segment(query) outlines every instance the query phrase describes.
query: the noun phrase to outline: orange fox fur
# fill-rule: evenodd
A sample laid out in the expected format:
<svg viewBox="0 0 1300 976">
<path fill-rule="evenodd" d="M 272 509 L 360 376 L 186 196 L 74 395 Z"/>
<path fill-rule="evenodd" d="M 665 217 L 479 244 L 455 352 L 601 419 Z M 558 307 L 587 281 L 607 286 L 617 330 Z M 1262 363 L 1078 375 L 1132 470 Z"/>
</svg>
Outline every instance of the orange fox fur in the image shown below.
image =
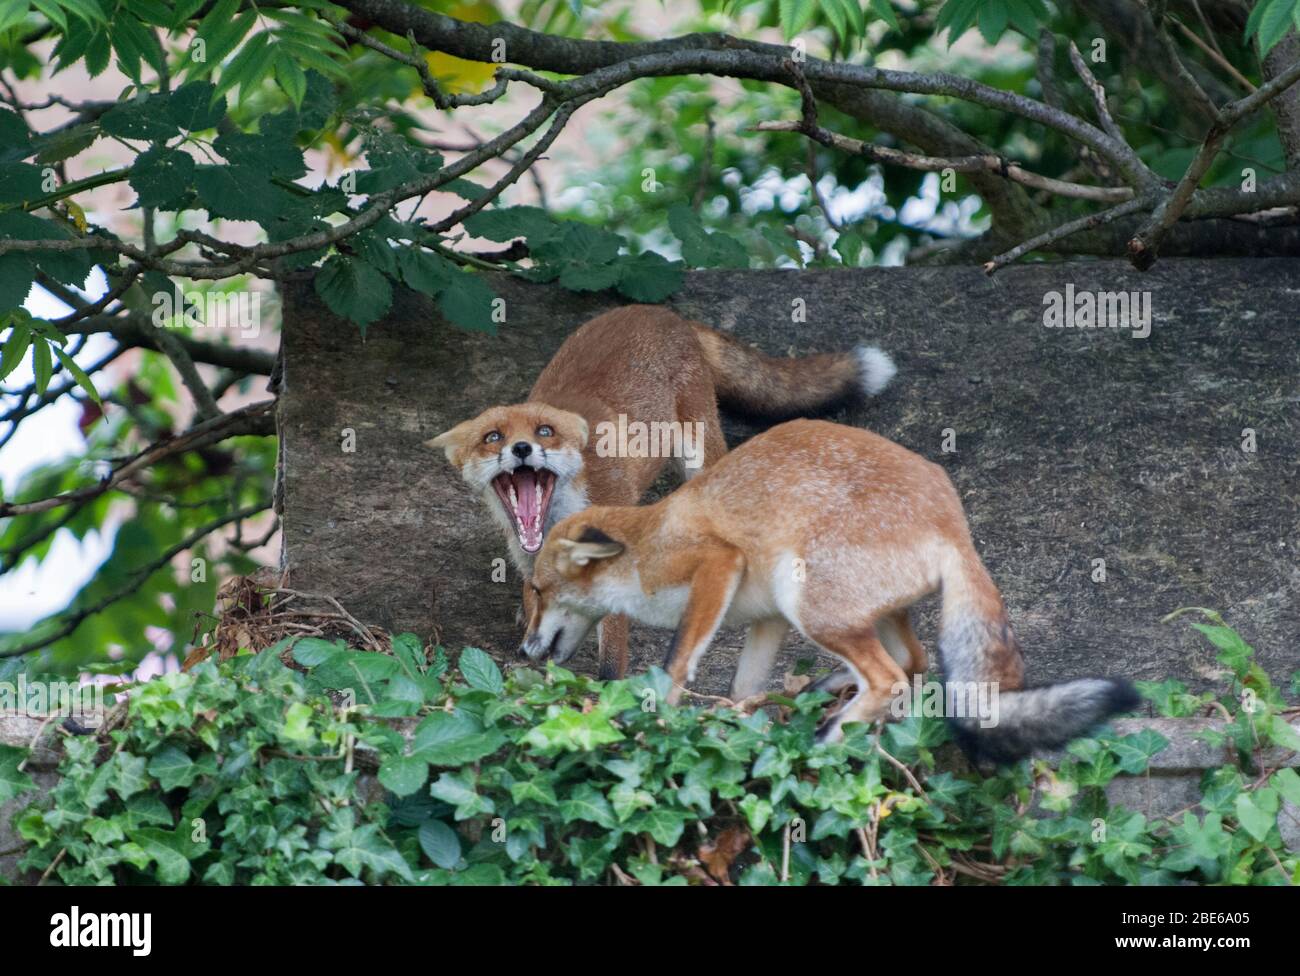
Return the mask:
<svg viewBox="0 0 1300 976">
<path fill-rule="evenodd" d="M 598 434 L 604 424 L 702 423 L 702 437 L 695 457 L 675 459 L 685 479 L 710 466 L 727 453 L 719 418 L 719 406 L 755 417 L 775 419 L 828 408 L 838 403 L 878 393 L 895 373 L 888 355 L 873 347 L 859 347 L 851 352 L 791 358 L 769 357 L 722 334 L 658 306 L 626 306 L 589 320 L 567 339 L 538 378 L 525 404 L 493 407 L 426 442 L 442 450 L 482 498 L 505 532 L 512 559 L 526 579 L 546 532 L 561 519 L 590 505 L 637 505 L 671 459 L 661 456 L 610 456 Z M 617 614 L 602 623 L 599 639 L 601 677 L 622 677 L 627 666 L 627 619 Z M 525 586 L 524 613 L 529 611 L 529 590 Z"/>
<path fill-rule="evenodd" d="M 720 626 L 750 626 L 731 691 L 737 700 L 764 689 L 774 657 L 790 627 L 843 662 L 858 691 L 821 729 L 822 738 L 837 739 L 842 723 L 878 720 L 912 675 L 926 671 L 926 654 L 908 624 L 908 607 L 942 588 L 941 658 L 947 682 L 987 682 L 998 699 L 1000 718 L 992 728 L 959 719 L 953 723 L 960 743 L 974 756 L 1004 761 L 1073 738 L 1110 714 L 1137 704 L 1131 685 L 1119 679 L 1088 679 L 1024 690 L 1022 655 L 1008 622 L 1002 599 L 973 546 L 959 496 L 942 468 L 871 432 L 821 421 L 797 420 L 759 434 L 664 499 L 648 507 L 592 507 L 555 525 L 534 565 L 532 608 L 522 652 L 535 659 L 552 653 L 561 662 L 575 649 L 596 619 L 613 612 L 677 632 L 665 666 L 679 695 Z"/>
</svg>

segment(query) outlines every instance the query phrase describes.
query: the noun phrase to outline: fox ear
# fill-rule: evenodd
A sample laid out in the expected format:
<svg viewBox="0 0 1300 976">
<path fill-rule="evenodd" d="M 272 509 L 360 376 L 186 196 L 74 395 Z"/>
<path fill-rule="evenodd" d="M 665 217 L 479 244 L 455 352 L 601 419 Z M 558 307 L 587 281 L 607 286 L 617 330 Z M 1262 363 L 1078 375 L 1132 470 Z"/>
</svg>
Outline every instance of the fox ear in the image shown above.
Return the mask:
<svg viewBox="0 0 1300 976">
<path fill-rule="evenodd" d="M 443 450 L 448 461 L 453 464 L 459 464 L 457 457 L 463 436 L 467 428 L 476 421 L 472 420 L 464 422 L 449 429 L 431 439 L 424 441 L 423 446 L 437 450 Z"/>
<path fill-rule="evenodd" d="M 585 566 L 593 560 L 611 558 L 625 552 L 625 546 L 597 529 L 588 527 L 577 540 L 567 539 L 558 540 L 561 551 L 565 553 L 569 562 L 576 566 Z"/>
</svg>

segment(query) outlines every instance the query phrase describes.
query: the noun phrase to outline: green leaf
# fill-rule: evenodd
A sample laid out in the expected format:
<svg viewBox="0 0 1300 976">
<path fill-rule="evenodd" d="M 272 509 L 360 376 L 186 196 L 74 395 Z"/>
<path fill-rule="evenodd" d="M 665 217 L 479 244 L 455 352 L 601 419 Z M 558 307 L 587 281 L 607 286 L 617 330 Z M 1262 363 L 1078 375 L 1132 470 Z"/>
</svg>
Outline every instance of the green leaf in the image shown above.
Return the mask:
<svg viewBox="0 0 1300 976">
<path fill-rule="evenodd" d="M 487 653 L 478 648 L 466 647 L 460 656 L 458 667 L 462 675 L 471 687 L 497 695 L 501 694 L 504 686 L 501 673 L 497 665 Z"/>
<path fill-rule="evenodd" d="M 173 93 L 167 103 L 167 116 L 179 128 L 189 132 L 202 131 L 215 128 L 225 116 L 228 104 L 224 97 L 217 97 L 215 85 L 205 81 L 195 81 L 183 85 Z"/>
<path fill-rule="evenodd" d="M 411 748 L 411 754 L 435 766 L 459 766 L 476 761 L 494 752 L 506 742 L 505 736 L 497 729 L 485 729 L 477 718 L 461 710 L 451 712 L 435 711 L 422 721 L 416 729 Z"/>
<path fill-rule="evenodd" d="M 49 341 L 43 337 L 36 336 L 32 345 L 33 357 L 33 366 L 35 381 L 35 387 L 37 394 L 44 394 L 48 387 L 52 374 L 52 361 Z"/>
<path fill-rule="evenodd" d="M 531 729 L 520 741 L 544 752 L 563 750 L 575 752 L 586 752 L 597 748 L 601 745 L 623 739 L 623 734 L 611 724 L 609 714 L 601 708 L 584 713 L 571 708 L 564 708 Z"/>
<path fill-rule="evenodd" d="M 52 350 L 64 367 L 71 374 L 78 385 L 93 401 L 102 406 L 102 401 L 89 376 L 73 359 L 70 355 L 66 353 L 57 345 L 52 345 Z"/>
<path fill-rule="evenodd" d="M 994 44 L 1000 39 L 1006 28 L 1009 20 L 1009 9 L 1004 0 L 983 0 L 978 13 L 978 24 L 980 32 L 988 43 Z"/>
<path fill-rule="evenodd" d="M 402 797 L 414 794 L 424 786 L 428 778 L 428 765 L 424 760 L 414 757 L 395 757 L 387 760 L 380 766 L 378 777 L 382 785 L 397 796 Z"/>
<path fill-rule="evenodd" d="M 668 809 L 662 806 L 656 806 L 637 815 L 630 821 L 629 828 L 637 833 L 649 832 L 657 843 L 668 847 L 674 847 L 682 837 L 687 820 L 687 816 L 684 812 Z"/>
<path fill-rule="evenodd" d="M 806 27 L 817 9 L 816 0 L 779 0 L 778 7 L 778 17 L 784 38 L 788 41 Z"/>
<path fill-rule="evenodd" d="M 329 641 L 321 638 L 307 637 L 299 640 L 293 645 L 292 657 L 295 662 L 307 668 L 314 668 L 333 658 L 343 656 L 346 652 L 346 646 L 340 641 Z"/>
<path fill-rule="evenodd" d="M 1243 793 L 1238 796 L 1235 803 L 1236 818 L 1243 828 L 1257 841 L 1264 842 L 1276 823 L 1279 807 L 1278 796 L 1275 791 L 1265 788 L 1252 793 Z"/>
<path fill-rule="evenodd" d="M 482 276 L 467 272 L 460 272 L 452 276 L 437 298 L 437 304 L 442 312 L 453 325 L 466 331 L 479 332 L 495 335 L 497 331 L 496 324 L 493 320 L 493 304 L 497 297 Z"/>
<path fill-rule="evenodd" d="M 174 745 L 167 745 L 149 760 L 147 771 L 158 780 L 161 788 L 167 790 L 191 786 L 199 771 L 197 766 L 186 753 Z"/>
<path fill-rule="evenodd" d="M 1270 780 L 1270 785 L 1284 798 L 1293 805 L 1300 806 L 1300 775 L 1294 768 L 1284 768 L 1275 773 Z"/>
<path fill-rule="evenodd" d="M 749 263 L 747 252 L 740 242 L 722 233 L 709 233 L 705 231 L 698 215 L 685 204 L 678 204 L 669 211 L 668 219 L 670 229 L 682 242 L 682 252 L 685 262 L 692 267 L 722 267 L 747 268 Z"/>
<path fill-rule="evenodd" d="M 482 210 L 466 219 L 463 225 L 469 234 L 496 242 L 506 242 L 523 237 L 534 247 L 553 240 L 563 232 L 564 226 L 540 208 L 528 206 L 516 206 Z"/>
<path fill-rule="evenodd" d="M 1257 23 L 1257 40 L 1262 58 L 1293 28 L 1295 0 L 1263 0 L 1258 6 L 1268 6 L 1260 15 Z"/>
<path fill-rule="evenodd" d="M 307 91 L 307 76 L 297 61 L 281 46 L 277 51 L 275 66 L 275 77 L 278 84 L 288 97 L 296 109 L 301 107 Z"/>
<path fill-rule="evenodd" d="M 0 32 L 5 31 L 22 23 L 27 16 L 30 6 L 28 0 L 3 0 L 0 4 Z"/>
<path fill-rule="evenodd" d="M 1269 727 L 1270 737 L 1275 744 L 1293 751 L 1300 752 L 1300 733 L 1281 715 L 1272 715 Z"/>
<path fill-rule="evenodd" d="M 0 745 L 0 804 L 8 803 L 22 793 L 34 788 L 35 784 L 29 776 L 18 768 L 28 755 L 28 750 L 8 745 Z"/>
<path fill-rule="evenodd" d="M 893 30 L 900 33 L 902 29 L 896 14 L 889 0 L 870 0 L 870 6 L 873 11 L 882 20 Z"/>
<path fill-rule="evenodd" d="M 388 278 L 370 265 L 360 260 L 342 255 L 334 255 L 327 260 L 315 277 L 315 290 L 332 312 L 356 323 L 364 337 L 366 327 L 381 318 L 388 311 L 392 301 L 392 289 Z"/>
<path fill-rule="evenodd" d="M 155 875 L 160 884 L 171 885 L 184 884 L 190 877 L 189 844 L 176 833 L 156 828 L 143 828 L 127 832 L 129 837 L 156 863 Z"/>
<path fill-rule="evenodd" d="M 653 251 L 645 251 L 633 257 L 623 257 L 617 264 L 620 270 L 618 288 L 620 293 L 637 302 L 659 303 L 680 289 L 682 284 L 681 261 L 670 261 Z"/>
<path fill-rule="evenodd" d="M 179 134 L 177 125 L 170 119 L 167 109 L 170 100 L 168 96 L 155 94 L 119 104 L 102 116 L 99 124 L 105 133 L 124 139 L 164 142 Z"/>
<path fill-rule="evenodd" d="M 24 359 L 32 338 L 32 333 L 28 319 L 12 316 L 10 320 L 11 331 L 0 348 L 0 380 L 6 378 Z M 3 274 L 3 259 L 0 257 L 0 275 Z M 0 295 L 3 295 L 3 285 L 0 281 Z M 22 296 L 26 297 L 26 289 Z"/>
<path fill-rule="evenodd" d="M 146 759 L 142 756 L 135 756 L 125 752 L 117 752 L 110 761 L 111 766 L 110 785 L 123 801 L 148 788 L 149 778 L 146 769 Z"/>
<path fill-rule="evenodd" d="M 37 199 L 43 196 L 43 168 L 27 163 L 13 162 L 0 164 L 0 204 L 14 204 Z"/>
<path fill-rule="evenodd" d="M 137 194 L 140 206 L 157 207 L 174 202 L 191 186 L 195 171 L 195 162 L 186 152 L 155 146 L 138 156 L 132 166 L 128 181 Z"/>
<path fill-rule="evenodd" d="M 418 838 L 421 849 L 436 866 L 448 870 L 455 869 L 461 858 L 461 845 L 459 837 L 453 828 L 439 820 L 434 819 L 423 822 L 418 830 Z"/>
<path fill-rule="evenodd" d="M 1150 758 L 1168 746 L 1169 742 L 1163 735 L 1153 729 L 1144 729 L 1139 732 L 1125 736 L 1113 744 L 1112 749 L 1119 761 L 1120 767 L 1124 772 L 1134 775 L 1144 772 L 1148 766 Z"/>
</svg>

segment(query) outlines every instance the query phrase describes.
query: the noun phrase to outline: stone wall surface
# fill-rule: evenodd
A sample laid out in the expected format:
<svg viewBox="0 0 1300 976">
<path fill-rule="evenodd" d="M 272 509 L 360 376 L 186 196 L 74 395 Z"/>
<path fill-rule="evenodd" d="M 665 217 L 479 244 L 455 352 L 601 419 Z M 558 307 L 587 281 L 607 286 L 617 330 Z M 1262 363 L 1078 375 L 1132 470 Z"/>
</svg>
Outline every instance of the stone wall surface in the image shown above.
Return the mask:
<svg viewBox="0 0 1300 976">
<path fill-rule="evenodd" d="M 1006 598 L 1035 682 L 1101 672 L 1148 678 L 1176 676 L 1199 688 L 1215 684 L 1214 650 L 1183 623 L 1161 623 L 1170 611 L 1189 605 L 1215 607 L 1253 643 L 1266 669 L 1281 680 L 1300 664 L 1300 559 L 1300 260 L 1164 260 L 1146 275 L 1111 261 L 1015 266 L 990 279 L 974 268 L 692 272 L 671 307 L 778 355 L 842 349 L 867 340 L 888 349 L 900 368 L 891 388 L 864 409 L 835 419 L 870 427 L 946 467 L 964 499 L 977 545 Z M 493 560 L 506 554 L 499 531 L 440 454 L 420 446 L 424 440 L 491 405 L 521 400 L 554 350 L 577 325 L 621 302 L 613 294 L 585 294 L 504 278 L 493 283 L 506 302 L 507 320 L 496 336 L 458 332 L 419 294 L 398 293 L 391 312 L 360 338 L 356 327 L 329 314 L 306 281 L 285 290 L 285 383 L 279 417 L 285 474 L 284 552 L 294 588 L 333 594 L 363 620 L 442 639 L 453 650 L 472 643 L 507 661 L 517 646 L 518 581 L 492 583 Z M 1125 291 L 1149 295 L 1152 323 L 1148 338 L 1115 329 L 1054 329 L 1043 326 L 1045 295 Z M 725 691 L 742 635 L 726 632 L 702 663 L 696 686 L 707 693 Z M 635 628 L 633 668 L 662 662 L 669 634 Z M 791 639 L 777 673 L 814 654 L 807 644 Z M 922 605 L 918 633 L 933 647 L 934 599 Z M 594 646 L 572 659 L 576 668 L 594 668 Z M 341 451 L 344 428 L 356 431 L 356 452 Z M 791 323 L 797 302 L 806 307 L 806 323 Z M 753 429 L 729 426 L 732 445 Z M 1097 560 L 1105 560 L 1105 582 L 1094 582 Z M 957 450 L 943 453 L 944 432 L 950 431 Z M 1256 451 L 1242 450 L 1250 428 Z"/>
</svg>

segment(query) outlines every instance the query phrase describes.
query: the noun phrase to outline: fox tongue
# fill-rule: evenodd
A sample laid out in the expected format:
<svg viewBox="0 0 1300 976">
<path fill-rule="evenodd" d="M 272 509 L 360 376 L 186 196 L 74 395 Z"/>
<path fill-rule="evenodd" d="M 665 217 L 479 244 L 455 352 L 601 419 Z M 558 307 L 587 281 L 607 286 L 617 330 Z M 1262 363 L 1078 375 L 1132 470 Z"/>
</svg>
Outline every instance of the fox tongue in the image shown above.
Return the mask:
<svg viewBox="0 0 1300 976">
<path fill-rule="evenodd" d="M 542 540 L 542 527 L 538 502 L 536 473 L 532 469 L 520 467 L 513 472 L 512 478 L 517 500 L 516 516 L 522 525 L 520 532 L 522 545 L 525 550 L 533 552 L 540 548 Z"/>
</svg>

